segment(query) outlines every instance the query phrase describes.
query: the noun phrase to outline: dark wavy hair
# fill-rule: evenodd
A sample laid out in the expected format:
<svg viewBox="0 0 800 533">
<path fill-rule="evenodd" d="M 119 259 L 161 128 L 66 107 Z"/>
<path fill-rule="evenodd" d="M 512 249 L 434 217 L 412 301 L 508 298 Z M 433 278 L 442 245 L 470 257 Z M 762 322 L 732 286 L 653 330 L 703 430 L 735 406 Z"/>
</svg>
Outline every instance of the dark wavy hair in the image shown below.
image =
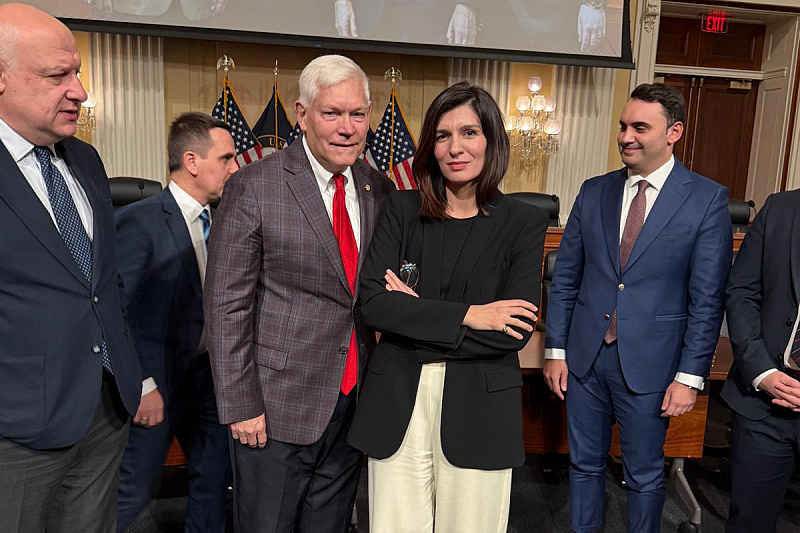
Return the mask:
<svg viewBox="0 0 800 533">
<path fill-rule="evenodd" d="M 630 98 L 639 100 L 650 103 L 657 102 L 661 104 L 667 121 L 668 128 L 678 122 L 685 123 L 685 101 L 681 92 L 674 88 L 661 83 L 643 83 L 636 87 L 631 93 Z"/>
<path fill-rule="evenodd" d="M 468 103 L 478 116 L 487 144 L 483 168 L 476 180 L 476 203 L 483 214 L 488 215 L 486 210 L 507 170 L 509 162 L 509 143 L 500 109 L 489 93 L 480 87 L 470 85 L 466 82 L 460 82 L 448 88 L 438 95 L 427 110 L 420 135 L 418 148 L 413 163 L 413 173 L 421 194 L 421 206 L 420 215 L 427 218 L 440 219 L 450 218 L 446 211 L 448 206 L 445 189 L 445 181 L 434 153 L 437 129 L 442 116 L 446 113 Z"/>
</svg>

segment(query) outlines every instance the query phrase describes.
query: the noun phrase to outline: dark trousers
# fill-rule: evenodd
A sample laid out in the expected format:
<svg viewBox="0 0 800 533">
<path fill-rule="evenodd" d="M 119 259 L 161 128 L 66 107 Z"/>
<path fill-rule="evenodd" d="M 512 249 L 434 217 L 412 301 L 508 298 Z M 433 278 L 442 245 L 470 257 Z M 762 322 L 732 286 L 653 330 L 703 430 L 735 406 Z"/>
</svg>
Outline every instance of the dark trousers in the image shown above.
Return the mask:
<svg viewBox="0 0 800 533">
<path fill-rule="evenodd" d="M 347 530 L 355 499 L 362 462 L 362 453 L 349 445 L 345 439 L 349 429 L 355 407 L 355 391 L 348 396 L 340 395 L 331 419 L 321 438 L 312 445 L 299 445 L 284 443 L 269 439 L 264 448 L 252 448 L 235 440 L 231 445 L 234 476 L 234 520 L 236 533 L 343 533 Z M 269 423 L 266 431 L 269 438 Z"/>
<path fill-rule="evenodd" d="M 208 354 L 195 358 L 180 383 L 169 384 L 173 394 L 159 388 L 160 394 L 167 394 L 164 421 L 151 429 L 132 424 L 124 457 L 121 464 L 118 497 L 118 531 L 123 531 L 134 522 L 151 497 L 173 438 L 176 437 L 188 460 L 189 492 L 184 531 L 194 533 L 221 533 L 225 531 L 227 491 L 231 476 L 227 426 L 219 424 Z"/>
<path fill-rule="evenodd" d="M 567 393 L 568 437 L 570 453 L 570 498 L 572 529 L 578 533 L 592 533 L 602 530 L 605 502 L 605 472 L 610 446 L 613 422 L 618 422 L 624 474 L 628 489 L 628 511 L 630 531 L 636 533 L 658 533 L 665 496 L 664 463 L 663 446 L 669 419 L 660 416 L 664 393 L 636 394 L 627 387 L 622 372 L 616 343 L 609 345 L 603 344 L 591 370 L 581 380 L 569 373 Z"/>
<path fill-rule="evenodd" d="M 778 518 L 788 483 L 795 470 L 800 449 L 800 416 L 784 409 L 775 407 L 773 414 L 761 420 L 750 420 L 733 411 L 730 457 L 731 467 L 731 494 L 729 519 L 726 526 L 726 533 L 776 533 Z"/>
<path fill-rule="evenodd" d="M 129 418 L 119 397 L 113 377 L 105 372 L 98 406 L 91 425 L 86 434 L 75 444 L 70 447 L 52 450 L 34 450 L 0 437 L 0 530 L 4 533 L 76 533 L 113 533 L 116 528 L 116 495 L 119 465 L 127 439 Z"/>
</svg>

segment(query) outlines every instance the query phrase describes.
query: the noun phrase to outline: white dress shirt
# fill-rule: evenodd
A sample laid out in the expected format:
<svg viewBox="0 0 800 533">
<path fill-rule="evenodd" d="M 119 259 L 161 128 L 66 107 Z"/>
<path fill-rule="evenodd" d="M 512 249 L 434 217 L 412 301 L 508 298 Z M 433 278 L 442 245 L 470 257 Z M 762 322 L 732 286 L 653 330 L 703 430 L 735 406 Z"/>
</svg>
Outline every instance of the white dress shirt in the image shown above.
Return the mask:
<svg viewBox="0 0 800 533">
<path fill-rule="evenodd" d="M 632 201 L 638 191 L 638 182 L 646 178 L 649 185 L 645 191 L 646 202 L 645 221 L 649 215 L 661 189 L 662 189 L 674 166 L 674 155 L 664 164 L 645 178 L 639 175 L 629 173 L 625 185 L 623 193 L 619 232 L 619 239 L 621 243 L 625 225 Z M 703 378 L 699 376 L 678 372 L 675 377 L 675 381 L 696 389 L 703 389 Z M 560 360 L 566 359 L 566 350 L 558 348 L 547 348 L 545 352 L 545 359 Z"/>
<path fill-rule="evenodd" d="M 203 231 L 203 222 L 199 216 L 203 210 L 208 212 L 210 221 L 210 206 L 202 205 L 186 192 L 175 182 L 171 181 L 168 186 L 183 216 L 195 253 L 202 288 L 204 282 L 207 259 L 207 251 Z M 158 388 L 157 384 L 151 376 L 142 381 L 142 396 Z M 201 335 L 199 353 L 205 352 L 205 329 Z"/>
<path fill-rule="evenodd" d="M 798 324 L 800 324 L 800 319 L 796 320 L 788 342 L 784 352 L 784 363 L 787 368 L 795 370 L 800 370 L 798 366 L 790 356 L 798 328 Z M 777 368 L 772 368 L 758 375 L 752 382 L 754 389 L 759 390 L 759 386 L 763 379 L 768 375 L 775 372 L 779 372 Z M 800 305 L 798 308 L 798 317 L 800 317 Z"/>
<path fill-rule="evenodd" d="M 302 143 L 317 181 L 331 223 L 333 219 L 333 200 L 336 188 L 332 173 L 324 169 L 324 168 L 313 155 L 309 148 L 304 135 L 302 136 Z M 345 203 L 351 223 L 354 234 L 357 247 L 360 251 L 360 211 L 356 189 L 352 174 L 352 168 L 348 167 L 341 173 L 345 178 Z"/>
<path fill-rule="evenodd" d="M 0 142 L 3 143 L 25 178 L 49 214 L 54 224 L 58 228 L 39 163 L 33 150 L 35 146 L 17 133 L 0 118 Z M 52 162 L 62 175 L 75 205 L 82 223 L 90 239 L 93 240 L 93 211 L 85 192 L 72 173 L 64 160 L 57 155 L 54 145 L 50 145 L 51 157 Z"/>
</svg>

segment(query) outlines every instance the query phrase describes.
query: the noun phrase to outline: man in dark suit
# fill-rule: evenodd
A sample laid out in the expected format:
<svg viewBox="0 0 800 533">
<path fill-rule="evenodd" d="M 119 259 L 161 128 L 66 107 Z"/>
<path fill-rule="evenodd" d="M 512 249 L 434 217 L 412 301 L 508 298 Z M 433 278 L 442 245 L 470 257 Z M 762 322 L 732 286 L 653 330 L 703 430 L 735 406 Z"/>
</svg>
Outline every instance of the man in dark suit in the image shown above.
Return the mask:
<svg viewBox="0 0 800 533">
<path fill-rule="evenodd" d="M 308 64 L 300 75 L 300 96 L 295 106 L 303 136 L 287 148 L 242 169 L 229 180 L 213 226 L 204 301 L 206 323 L 220 422 L 231 425 L 236 529 L 241 532 L 345 532 L 348 526 L 361 466 L 361 454 L 345 441 L 354 410 L 359 378 L 376 338 L 362 328 L 357 306 L 357 279 L 380 206 L 393 187 L 388 179 L 358 159 L 364 148 L 370 113 L 368 78 L 348 57 L 322 56 Z"/>
<path fill-rule="evenodd" d="M 202 291 L 207 253 L 207 238 L 211 224 L 211 203 L 219 200 L 225 182 L 237 170 L 235 146 L 227 124 L 201 113 L 184 113 L 171 124 L 168 141 L 170 184 L 163 192 L 120 209 L 116 212 L 118 243 L 119 268 L 125 284 L 128 319 L 144 377 L 141 405 L 133 421 L 125 454 L 121 465 L 118 510 L 118 528 L 121 532 L 132 523 L 147 502 L 172 440 L 176 436 L 189 462 L 189 495 L 185 531 L 202 533 L 224 532 L 225 527 L 225 507 L 230 468 L 227 429 L 218 420 L 210 366 L 203 329 Z"/>
<path fill-rule="evenodd" d="M 0 247 L 0 433 L 0 532 L 108 532 L 115 528 L 117 471 L 125 445 L 130 415 L 138 410 L 141 382 L 140 367 L 124 325 L 123 289 L 116 265 L 114 222 L 107 179 L 100 157 L 92 147 L 72 137 L 76 132 L 81 103 L 88 97 L 79 80 L 80 58 L 73 35 L 62 23 L 35 8 L 17 3 L 0 6 Z"/>
<path fill-rule="evenodd" d="M 797 456 L 800 445 L 800 335 L 798 328 L 800 293 L 800 190 L 771 195 L 756 217 L 742 244 L 731 272 L 727 293 L 727 319 L 734 360 L 721 394 L 733 411 L 731 447 L 731 488 L 730 515 L 726 529 L 727 533 L 747 532 L 774 533 L 788 482 L 797 468 Z"/>
<path fill-rule="evenodd" d="M 732 235 L 727 207 L 727 189 L 686 169 L 673 155 L 673 147 L 682 135 L 685 105 L 681 94 L 662 84 L 642 84 L 634 90 L 621 115 L 618 142 L 625 168 L 585 181 L 574 204 L 559 248 L 548 306 L 545 377 L 549 387 L 563 400 L 566 391 L 570 456 L 570 493 L 573 530 L 579 533 L 598 532 L 603 524 L 605 468 L 614 420 L 618 423 L 628 498 L 629 530 L 641 533 L 659 532 L 665 492 L 662 450 L 670 416 L 680 416 L 691 409 L 709 371 L 722 320 L 723 294 L 731 259 Z"/>
</svg>

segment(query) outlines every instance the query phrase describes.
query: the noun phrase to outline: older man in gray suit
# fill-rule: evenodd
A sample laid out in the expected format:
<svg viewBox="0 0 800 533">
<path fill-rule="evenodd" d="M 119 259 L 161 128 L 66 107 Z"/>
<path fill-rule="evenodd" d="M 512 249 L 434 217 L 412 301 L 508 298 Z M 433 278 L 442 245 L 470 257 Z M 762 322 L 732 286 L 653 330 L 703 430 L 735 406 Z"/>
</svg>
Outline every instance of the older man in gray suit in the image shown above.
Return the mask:
<svg viewBox="0 0 800 533">
<path fill-rule="evenodd" d="M 361 454 L 345 442 L 355 404 L 360 372 L 374 343 L 374 336 L 362 328 L 358 314 L 358 273 L 366 253 L 380 206 L 393 188 L 391 181 L 360 160 L 369 126 L 370 103 L 368 81 L 362 70 L 348 58 L 332 55 L 317 58 L 304 68 L 300 78 L 300 96 L 295 106 L 303 137 L 286 149 L 240 170 L 227 182 L 225 194 L 212 227 L 204 299 L 206 323 L 220 421 L 231 426 L 235 497 L 234 518 L 237 532 L 344 532 L 347 528 L 361 467 Z"/>
</svg>

